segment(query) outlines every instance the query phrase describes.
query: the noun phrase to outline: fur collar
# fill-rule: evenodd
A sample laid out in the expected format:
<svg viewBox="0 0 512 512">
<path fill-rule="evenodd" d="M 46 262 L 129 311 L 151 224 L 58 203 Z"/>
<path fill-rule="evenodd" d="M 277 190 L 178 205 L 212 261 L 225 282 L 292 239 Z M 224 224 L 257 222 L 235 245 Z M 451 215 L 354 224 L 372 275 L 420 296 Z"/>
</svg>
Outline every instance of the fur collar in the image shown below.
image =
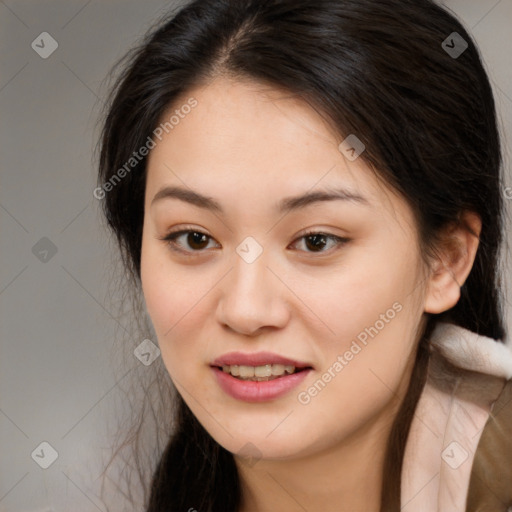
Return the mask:
<svg viewBox="0 0 512 512">
<path fill-rule="evenodd" d="M 401 503 L 401 512 L 465 511 L 472 466 L 479 441 L 494 404 L 504 387 L 506 381 L 512 378 L 512 352 L 508 345 L 448 323 L 438 323 L 431 337 L 431 353 L 427 380 L 414 415 L 406 445 L 402 472 Z"/>
</svg>

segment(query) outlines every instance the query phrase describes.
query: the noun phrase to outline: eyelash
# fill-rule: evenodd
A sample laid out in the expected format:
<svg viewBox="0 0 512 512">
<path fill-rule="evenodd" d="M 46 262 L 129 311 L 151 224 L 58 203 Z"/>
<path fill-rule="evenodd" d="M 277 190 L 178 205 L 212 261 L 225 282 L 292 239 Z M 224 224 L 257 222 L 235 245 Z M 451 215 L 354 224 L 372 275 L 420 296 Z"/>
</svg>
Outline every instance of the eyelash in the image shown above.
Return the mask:
<svg viewBox="0 0 512 512">
<path fill-rule="evenodd" d="M 206 236 L 210 240 L 214 239 L 202 231 L 195 229 L 181 229 L 176 231 L 168 233 L 167 235 L 159 239 L 165 242 L 169 248 L 173 251 L 193 257 L 198 256 L 204 253 L 206 249 L 197 250 L 193 251 L 189 251 L 179 248 L 175 240 L 179 237 L 185 234 L 195 233 Z M 351 240 L 350 239 L 319 231 L 311 230 L 306 232 L 296 239 L 293 243 L 294 244 L 298 241 L 313 235 L 320 235 L 328 239 L 335 241 L 337 246 L 335 249 L 344 245 Z M 325 254 L 332 251 L 328 250 L 326 251 L 304 251 L 313 254 Z"/>
</svg>

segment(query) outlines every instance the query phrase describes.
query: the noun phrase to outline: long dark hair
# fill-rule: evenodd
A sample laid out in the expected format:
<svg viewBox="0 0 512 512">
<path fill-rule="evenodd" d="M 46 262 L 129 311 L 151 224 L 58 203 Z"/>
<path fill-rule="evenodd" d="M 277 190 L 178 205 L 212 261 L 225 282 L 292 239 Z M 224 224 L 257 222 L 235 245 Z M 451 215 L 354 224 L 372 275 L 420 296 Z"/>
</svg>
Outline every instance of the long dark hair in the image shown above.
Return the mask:
<svg viewBox="0 0 512 512">
<path fill-rule="evenodd" d="M 354 132 L 367 147 L 361 158 L 406 199 L 414 212 L 425 258 L 434 253 L 444 226 L 461 223 L 461 212 L 475 211 L 482 220 L 480 243 L 472 271 L 462 288 L 460 300 L 452 309 L 440 315 L 429 315 L 418 348 L 409 388 L 395 420 L 388 443 L 381 506 L 382 511 L 400 510 L 400 480 L 404 447 L 415 406 L 424 385 L 429 354 L 428 339 L 437 321 L 444 320 L 498 340 L 504 337 L 498 278 L 499 250 L 503 232 L 501 152 L 493 93 L 476 44 L 454 15 L 431 0 L 196 0 L 161 21 L 122 62 L 123 69 L 112 88 L 101 135 L 98 185 L 112 184 L 101 199 L 103 210 L 119 244 L 124 263 L 140 293 L 140 265 L 146 170 L 146 157 L 113 183 L 116 173 L 152 135 L 164 112 L 178 96 L 219 76 L 252 80 L 285 89 L 305 100 L 337 129 L 341 140 Z M 215 442 L 197 421 L 180 396 L 176 395 L 175 426 L 154 472 L 147 498 L 146 512 L 177 511 L 237 511 L 240 503 L 240 485 L 233 455 Z"/>
</svg>

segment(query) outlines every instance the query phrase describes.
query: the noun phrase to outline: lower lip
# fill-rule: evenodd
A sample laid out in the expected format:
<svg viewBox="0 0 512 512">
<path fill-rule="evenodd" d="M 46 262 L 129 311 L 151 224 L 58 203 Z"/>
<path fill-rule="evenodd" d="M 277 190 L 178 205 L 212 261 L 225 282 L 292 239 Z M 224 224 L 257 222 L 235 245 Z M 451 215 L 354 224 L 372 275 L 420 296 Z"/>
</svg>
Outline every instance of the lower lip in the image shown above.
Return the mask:
<svg viewBox="0 0 512 512">
<path fill-rule="evenodd" d="M 266 381 L 244 381 L 236 378 L 216 367 L 211 367 L 221 388 L 229 395 L 236 399 L 248 402 L 264 402 L 279 398 L 301 383 L 309 374 L 312 369 L 307 369 L 293 374 Z"/>
</svg>

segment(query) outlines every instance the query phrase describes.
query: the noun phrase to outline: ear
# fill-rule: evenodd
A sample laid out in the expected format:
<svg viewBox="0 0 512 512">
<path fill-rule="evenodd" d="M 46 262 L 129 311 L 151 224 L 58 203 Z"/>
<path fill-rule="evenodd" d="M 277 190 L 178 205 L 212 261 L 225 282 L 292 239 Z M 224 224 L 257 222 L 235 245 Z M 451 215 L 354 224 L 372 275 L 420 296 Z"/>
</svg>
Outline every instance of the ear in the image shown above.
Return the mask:
<svg viewBox="0 0 512 512">
<path fill-rule="evenodd" d="M 449 226 L 442 235 L 436 253 L 436 258 L 431 268 L 425 303 L 425 312 L 429 313 L 438 314 L 448 310 L 454 306 L 460 298 L 460 289 L 466 280 L 472 268 L 478 247 L 482 223 L 480 218 L 476 213 L 467 211 L 462 214 L 460 221 L 455 225 Z"/>
</svg>

